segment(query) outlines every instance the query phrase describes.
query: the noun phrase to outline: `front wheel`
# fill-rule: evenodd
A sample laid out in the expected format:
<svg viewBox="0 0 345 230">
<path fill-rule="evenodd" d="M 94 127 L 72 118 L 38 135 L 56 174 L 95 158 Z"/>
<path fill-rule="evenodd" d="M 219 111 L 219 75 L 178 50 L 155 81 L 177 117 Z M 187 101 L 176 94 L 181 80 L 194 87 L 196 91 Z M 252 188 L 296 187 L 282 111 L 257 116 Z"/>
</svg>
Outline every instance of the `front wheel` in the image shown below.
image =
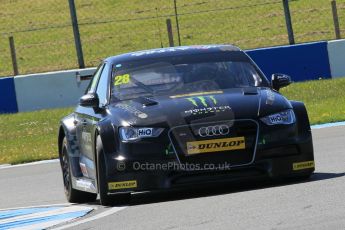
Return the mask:
<svg viewBox="0 0 345 230">
<path fill-rule="evenodd" d="M 100 136 L 98 136 L 96 141 L 97 163 L 97 179 L 98 189 L 100 197 L 100 204 L 106 206 L 127 204 L 129 202 L 130 198 L 130 193 L 124 193 L 113 195 L 108 195 L 108 189 L 106 171 L 106 165 L 105 156 L 104 154 L 102 142 Z"/>
<path fill-rule="evenodd" d="M 72 181 L 71 168 L 69 158 L 68 149 L 68 145 L 66 137 L 64 137 L 61 148 L 61 153 L 60 162 L 62 171 L 65 195 L 68 201 L 68 202 L 75 203 L 82 203 L 93 202 L 97 199 L 97 194 L 91 193 L 86 192 L 77 190 L 72 187 Z"/>
</svg>

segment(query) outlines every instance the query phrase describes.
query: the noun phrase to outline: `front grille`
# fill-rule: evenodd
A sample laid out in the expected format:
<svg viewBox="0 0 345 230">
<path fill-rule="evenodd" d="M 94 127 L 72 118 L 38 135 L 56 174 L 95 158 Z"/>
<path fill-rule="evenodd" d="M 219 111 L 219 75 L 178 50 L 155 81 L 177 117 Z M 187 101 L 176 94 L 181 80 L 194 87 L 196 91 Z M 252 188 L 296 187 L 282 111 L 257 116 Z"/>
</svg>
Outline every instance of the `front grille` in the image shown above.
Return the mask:
<svg viewBox="0 0 345 230">
<path fill-rule="evenodd" d="M 176 175 L 172 178 L 171 183 L 175 185 L 184 184 L 191 185 L 189 184 L 194 184 L 199 182 L 206 183 L 210 183 L 218 181 L 235 180 L 258 177 L 267 175 L 266 174 L 266 173 L 261 170 L 259 170 L 255 168 L 247 168 L 243 169 L 239 169 L 220 171 L 214 170 L 216 171 L 206 172 L 181 173 L 180 175 Z"/>
<path fill-rule="evenodd" d="M 288 145 L 290 146 L 286 146 L 273 148 L 268 149 L 260 150 L 257 151 L 257 159 L 262 159 L 273 158 L 291 156 L 300 154 L 300 152 L 297 146 L 295 145 Z"/>
<path fill-rule="evenodd" d="M 255 120 L 239 120 L 199 123 L 180 126 L 172 128 L 169 132 L 169 137 L 174 147 L 177 157 L 181 163 L 206 164 L 213 164 L 217 167 L 225 164 L 229 166 L 238 166 L 250 164 L 253 162 L 257 143 L 258 129 L 258 124 Z M 230 130 L 225 130 L 227 126 Z"/>
</svg>

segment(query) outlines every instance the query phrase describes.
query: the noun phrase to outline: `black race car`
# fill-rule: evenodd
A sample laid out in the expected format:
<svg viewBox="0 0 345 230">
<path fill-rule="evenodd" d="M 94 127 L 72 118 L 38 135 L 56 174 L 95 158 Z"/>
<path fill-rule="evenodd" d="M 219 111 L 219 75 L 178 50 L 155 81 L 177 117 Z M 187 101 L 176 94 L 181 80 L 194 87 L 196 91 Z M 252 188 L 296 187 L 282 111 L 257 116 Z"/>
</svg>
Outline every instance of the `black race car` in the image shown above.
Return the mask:
<svg viewBox="0 0 345 230">
<path fill-rule="evenodd" d="M 289 101 L 278 92 L 280 88 L 291 83 L 290 77 L 282 74 L 274 74 L 270 83 L 246 53 L 231 45 L 208 45 L 198 46 L 175 47 L 134 52 L 107 58 L 97 69 L 75 112 L 62 119 L 58 139 L 59 153 L 66 196 L 69 202 L 89 202 L 95 200 L 99 193 L 102 206 L 118 202 L 128 201 L 130 194 L 136 192 L 178 188 L 201 185 L 221 184 L 247 179 L 298 177 L 307 178 L 314 172 L 314 165 L 312 137 L 306 108 L 302 102 Z"/>
</svg>

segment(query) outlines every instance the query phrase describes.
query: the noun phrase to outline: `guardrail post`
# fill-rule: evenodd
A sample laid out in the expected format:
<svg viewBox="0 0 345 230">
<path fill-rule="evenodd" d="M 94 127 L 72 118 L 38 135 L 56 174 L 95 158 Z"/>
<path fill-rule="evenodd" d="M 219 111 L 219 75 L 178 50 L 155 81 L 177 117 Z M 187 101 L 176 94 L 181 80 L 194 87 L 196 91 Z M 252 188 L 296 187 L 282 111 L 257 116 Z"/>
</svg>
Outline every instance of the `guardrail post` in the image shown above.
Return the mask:
<svg viewBox="0 0 345 230">
<path fill-rule="evenodd" d="M 332 12 L 333 16 L 334 26 L 335 31 L 336 39 L 341 39 L 340 28 L 339 24 L 339 20 L 338 16 L 336 0 L 334 0 L 331 2 L 332 8 Z"/>
<path fill-rule="evenodd" d="M 169 42 L 169 46 L 172 47 L 174 47 L 173 32 L 172 30 L 171 19 L 166 19 L 167 30 Z"/>
<path fill-rule="evenodd" d="M 15 45 L 13 36 L 10 36 L 9 39 L 9 43 L 10 47 L 11 57 L 12 61 L 13 69 L 14 76 L 19 75 L 17 60 L 16 55 Z"/>
<path fill-rule="evenodd" d="M 289 42 L 290 45 L 295 44 L 294 34 L 292 24 L 291 16 L 289 6 L 289 0 L 283 0 L 283 4 L 285 17 L 286 25 L 288 34 Z"/>
<path fill-rule="evenodd" d="M 74 36 L 75 44 L 78 60 L 79 68 L 85 68 L 83 53 L 79 30 L 77 17 L 75 5 L 74 0 L 67 0 L 69 1 L 69 5 L 71 18 Z"/>
</svg>

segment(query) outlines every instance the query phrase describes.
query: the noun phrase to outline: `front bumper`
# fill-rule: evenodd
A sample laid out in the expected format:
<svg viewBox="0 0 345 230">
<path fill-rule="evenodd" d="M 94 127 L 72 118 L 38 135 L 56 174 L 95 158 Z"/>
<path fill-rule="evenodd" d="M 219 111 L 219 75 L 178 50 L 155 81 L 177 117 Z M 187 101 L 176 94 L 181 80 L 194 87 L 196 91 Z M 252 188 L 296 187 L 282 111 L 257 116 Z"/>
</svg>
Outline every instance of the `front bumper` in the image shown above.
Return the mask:
<svg viewBox="0 0 345 230">
<path fill-rule="evenodd" d="M 167 160 L 133 161 L 115 160 L 113 156 L 108 154 L 107 158 L 108 165 L 107 169 L 108 175 L 109 193 L 150 191 L 157 190 L 193 187 L 200 185 L 210 185 L 216 182 L 220 184 L 235 182 L 251 179 L 269 179 L 304 176 L 310 175 L 315 170 L 314 161 L 312 140 L 310 139 L 303 143 L 293 145 L 277 146 L 273 148 L 259 148 L 256 153 L 256 157 L 254 163 L 244 166 L 236 167 L 232 167 L 228 165 L 222 168 L 221 165 L 214 165 L 214 167 L 204 168 L 205 165 L 201 165 L 198 169 L 194 164 L 194 171 L 191 165 L 188 169 L 186 166 L 178 167 L 179 163 L 175 160 Z M 169 164 L 176 167 L 168 167 Z"/>
</svg>

